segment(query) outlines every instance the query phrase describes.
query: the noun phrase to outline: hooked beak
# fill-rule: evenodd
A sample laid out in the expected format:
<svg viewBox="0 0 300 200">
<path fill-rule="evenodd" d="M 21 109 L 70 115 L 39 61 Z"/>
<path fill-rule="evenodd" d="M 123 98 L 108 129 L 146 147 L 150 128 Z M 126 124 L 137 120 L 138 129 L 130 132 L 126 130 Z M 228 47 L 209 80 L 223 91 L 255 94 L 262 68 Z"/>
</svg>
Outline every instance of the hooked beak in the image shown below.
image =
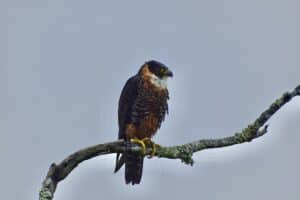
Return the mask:
<svg viewBox="0 0 300 200">
<path fill-rule="evenodd" d="M 173 72 L 168 69 L 165 73 L 165 76 L 172 77 L 173 77 Z"/>
</svg>

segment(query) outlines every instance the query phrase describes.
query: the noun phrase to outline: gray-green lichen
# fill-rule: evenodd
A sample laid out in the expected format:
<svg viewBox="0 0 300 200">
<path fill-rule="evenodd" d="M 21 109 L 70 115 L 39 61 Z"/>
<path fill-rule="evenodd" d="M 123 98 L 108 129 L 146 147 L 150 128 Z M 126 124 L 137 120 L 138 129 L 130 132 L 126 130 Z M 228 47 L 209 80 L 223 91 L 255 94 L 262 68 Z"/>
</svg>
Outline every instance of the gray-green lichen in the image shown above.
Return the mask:
<svg viewBox="0 0 300 200">
<path fill-rule="evenodd" d="M 194 162 L 192 157 L 195 152 L 211 148 L 219 148 L 251 141 L 252 140 L 265 134 L 268 126 L 265 124 L 269 118 L 294 97 L 300 95 L 300 84 L 293 91 L 285 93 L 265 110 L 255 121 L 240 132 L 228 137 L 216 139 L 208 139 L 198 140 L 184 145 L 168 147 L 158 147 L 155 156 L 173 159 L 179 159 L 184 163 L 192 165 Z M 123 153 L 128 151 L 134 153 L 141 154 L 141 147 L 134 145 L 129 148 L 124 141 L 119 140 L 119 141 L 102 144 L 97 145 L 82 149 L 72 154 L 65 159 L 58 165 L 52 164 L 39 193 L 40 200 L 49 200 L 53 199 L 54 192 L 58 183 L 66 178 L 71 172 L 75 168 L 82 162 L 91 158 L 102 155 L 113 153 Z M 152 149 L 147 149 L 147 155 L 151 155 Z"/>
</svg>

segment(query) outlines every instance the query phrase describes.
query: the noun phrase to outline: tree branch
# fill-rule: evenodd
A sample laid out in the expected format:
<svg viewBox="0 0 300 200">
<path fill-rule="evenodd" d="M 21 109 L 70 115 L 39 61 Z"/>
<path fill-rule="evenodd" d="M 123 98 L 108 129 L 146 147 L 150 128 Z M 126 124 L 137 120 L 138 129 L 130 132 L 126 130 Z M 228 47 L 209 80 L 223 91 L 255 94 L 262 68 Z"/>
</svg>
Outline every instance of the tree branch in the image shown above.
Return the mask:
<svg viewBox="0 0 300 200">
<path fill-rule="evenodd" d="M 285 93 L 273 103 L 252 123 L 240 132 L 236 133 L 232 136 L 218 139 L 207 139 L 199 140 L 189 143 L 177 146 L 166 147 L 158 146 L 155 156 L 164 158 L 175 159 L 179 159 L 184 163 L 192 165 L 193 161 L 192 157 L 193 153 L 206 149 L 224 147 L 251 141 L 254 139 L 264 135 L 267 131 L 268 125 L 264 125 L 279 109 L 294 97 L 300 95 L 300 85 L 293 90 Z M 113 142 L 100 144 L 82 149 L 70 155 L 57 165 L 54 163 L 51 165 L 46 177 L 42 184 L 42 187 L 39 194 L 39 200 L 50 200 L 52 199 L 58 183 L 67 177 L 75 167 L 82 162 L 97 156 L 114 153 L 120 153 L 129 152 L 139 154 L 141 154 L 141 147 L 135 144 L 129 144 L 121 140 Z M 149 147 L 146 151 L 146 155 L 150 155 L 153 150 Z"/>
</svg>

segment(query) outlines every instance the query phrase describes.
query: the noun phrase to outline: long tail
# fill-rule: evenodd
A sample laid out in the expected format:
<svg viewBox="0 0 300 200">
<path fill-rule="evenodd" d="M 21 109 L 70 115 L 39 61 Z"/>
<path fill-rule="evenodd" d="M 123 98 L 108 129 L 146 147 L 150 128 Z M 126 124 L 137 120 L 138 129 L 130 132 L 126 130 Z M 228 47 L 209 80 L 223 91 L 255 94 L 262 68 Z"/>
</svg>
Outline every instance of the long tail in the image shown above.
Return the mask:
<svg viewBox="0 0 300 200">
<path fill-rule="evenodd" d="M 122 166 L 125 162 L 125 178 L 126 184 L 127 184 L 131 183 L 132 185 L 141 183 L 140 182 L 142 177 L 143 165 L 143 156 L 138 156 L 133 154 L 125 153 L 127 154 L 122 154 L 120 158 L 118 157 L 120 156 L 119 154 L 117 155 L 115 171 L 114 170 L 115 174 Z"/>
<path fill-rule="evenodd" d="M 125 157 L 125 178 L 126 184 L 132 183 L 132 185 L 141 183 L 140 182 L 142 177 L 143 165 L 143 156 L 139 156 L 131 154 L 126 154 Z"/>
</svg>

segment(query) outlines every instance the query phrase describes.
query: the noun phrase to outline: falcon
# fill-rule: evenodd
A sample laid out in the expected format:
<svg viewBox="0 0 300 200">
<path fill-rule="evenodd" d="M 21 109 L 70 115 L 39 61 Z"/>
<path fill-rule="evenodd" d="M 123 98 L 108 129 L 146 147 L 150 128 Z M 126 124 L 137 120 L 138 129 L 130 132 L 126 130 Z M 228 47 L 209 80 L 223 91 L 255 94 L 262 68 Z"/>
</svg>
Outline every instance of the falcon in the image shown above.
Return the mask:
<svg viewBox="0 0 300 200">
<path fill-rule="evenodd" d="M 119 100 L 118 115 L 119 131 L 118 138 L 126 141 L 140 144 L 145 155 L 146 145 L 150 142 L 153 146 L 153 150 L 152 154 L 154 155 L 155 151 L 155 144 L 150 140 L 152 138 L 160 127 L 165 118 L 165 116 L 168 112 L 168 103 L 169 95 L 167 87 L 167 81 L 169 77 L 173 77 L 173 73 L 163 64 L 155 60 L 151 60 L 143 64 L 140 68 L 137 74 L 128 79 L 123 89 Z M 125 180 L 126 184 L 139 184 L 142 177 L 143 163 L 144 155 L 138 155 L 126 152 L 122 154 L 117 154 L 115 169 L 115 173 L 125 164 Z"/>
</svg>

